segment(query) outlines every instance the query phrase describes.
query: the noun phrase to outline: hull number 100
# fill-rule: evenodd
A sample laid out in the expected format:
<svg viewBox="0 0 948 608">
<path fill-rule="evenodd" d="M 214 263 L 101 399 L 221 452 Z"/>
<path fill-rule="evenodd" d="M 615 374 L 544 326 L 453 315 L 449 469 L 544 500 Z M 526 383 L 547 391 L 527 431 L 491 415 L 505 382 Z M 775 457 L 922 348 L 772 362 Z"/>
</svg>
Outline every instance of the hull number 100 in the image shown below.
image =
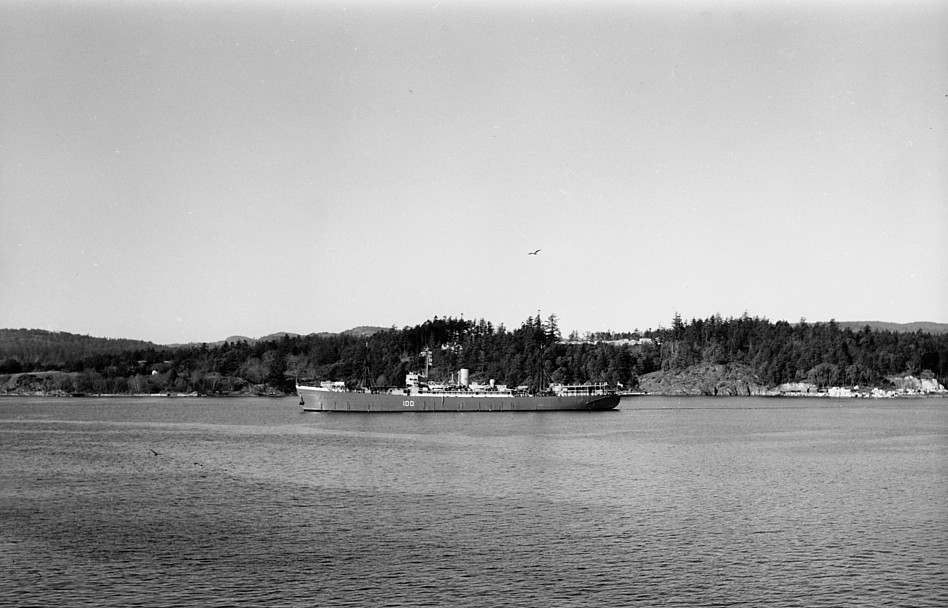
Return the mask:
<svg viewBox="0 0 948 608">
<path fill-rule="evenodd" d="M 414 407 L 414 405 L 415 405 L 413 400 L 403 400 L 402 404 L 404 408 L 405 407 Z"/>
</svg>

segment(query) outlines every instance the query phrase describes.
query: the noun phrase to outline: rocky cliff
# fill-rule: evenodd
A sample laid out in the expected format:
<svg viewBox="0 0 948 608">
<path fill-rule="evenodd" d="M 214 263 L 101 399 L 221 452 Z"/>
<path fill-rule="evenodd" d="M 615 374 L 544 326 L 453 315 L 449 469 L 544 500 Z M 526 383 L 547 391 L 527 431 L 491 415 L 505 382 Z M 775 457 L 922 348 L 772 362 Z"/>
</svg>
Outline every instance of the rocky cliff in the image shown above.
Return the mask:
<svg viewBox="0 0 948 608">
<path fill-rule="evenodd" d="M 906 392 L 927 393 L 945 393 L 947 389 L 935 379 L 926 377 L 918 378 L 911 375 L 905 376 L 893 376 L 888 378 L 889 382 L 893 384 L 897 390 Z"/>
<path fill-rule="evenodd" d="M 728 364 L 701 364 L 681 370 L 658 371 L 639 377 L 639 386 L 641 390 L 654 394 L 671 395 L 711 395 L 734 396 L 759 395 L 767 394 L 766 388 L 750 366 L 737 363 Z"/>
</svg>

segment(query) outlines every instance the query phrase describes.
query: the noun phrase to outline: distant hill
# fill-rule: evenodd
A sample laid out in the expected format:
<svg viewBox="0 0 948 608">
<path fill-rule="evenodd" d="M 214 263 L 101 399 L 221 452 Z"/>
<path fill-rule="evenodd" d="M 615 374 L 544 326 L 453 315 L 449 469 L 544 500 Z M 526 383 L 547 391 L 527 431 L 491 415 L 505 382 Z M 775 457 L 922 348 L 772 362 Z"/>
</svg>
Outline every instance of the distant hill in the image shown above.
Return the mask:
<svg viewBox="0 0 948 608">
<path fill-rule="evenodd" d="M 271 334 L 258 338 L 258 341 L 276 341 L 281 340 L 285 337 L 295 338 L 300 337 L 300 334 L 293 333 L 289 332 L 280 332 Z"/>
<path fill-rule="evenodd" d="M 257 338 L 252 338 L 240 335 L 235 335 L 214 343 L 208 343 L 209 346 L 219 346 L 224 344 L 225 342 L 234 343 L 243 341 L 253 345 L 259 342 L 276 341 L 282 340 L 285 335 L 292 338 L 300 337 L 301 334 L 286 332 L 278 332 Z M 310 334 L 319 337 L 327 337 L 335 335 L 351 335 L 361 337 L 369 336 L 389 328 L 370 326 L 360 326 L 337 333 L 333 332 L 321 332 Z"/>
<path fill-rule="evenodd" d="M 223 340 L 212 343 L 208 343 L 208 346 L 220 346 L 225 343 L 229 343 L 233 344 L 239 342 L 245 342 L 250 345 L 253 345 L 259 342 L 278 341 L 282 339 L 286 336 L 293 338 L 301 336 L 299 334 L 288 332 L 279 332 L 256 338 L 251 338 L 246 336 L 240 335 L 229 336 Z"/>
<path fill-rule="evenodd" d="M 389 329 L 389 328 L 373 326 L 359 326 L 354 328 L 341 332 L 342 335 L 367 336 Z"/>
<path fill-rule="evenodd" d="M 224 343 L 231 343 L 246 342 L 249 344 L 254 344 L 256 341 L 256 339 L 245 336 L 239 335 L 233 335 L 235 336 L 230 336 L 221 341 L 210 344 L 218 346 Z"/>
<path fill-rule="evenodd" d="M 211 342 L 200 342 L 160 344 L 140 340 L 105 338 L 36 329 L 0 329 L 0 359 L 10 357 L 23 360 L 46 359 L 55 354 L 58 359 L 82 357 L 105 353 L 111 354 L 125 351 L 153 349 L 170 349 L 192 347 L 206 344 L 210 347 L 218 347 L 226 343 L 245 342 L 252 345 L 262 342 L 280 341 L 284 336 L 295 338 L 302 334 L 287 332 L 278 332 L 257 338 L 240 335 L 232 335 L 222 340 Z M 370 326 L 359 326 L 339 333 L 340 335 L 369 336 L 389 328 Z M 312 335 L 321 336 L 338 335 L 332 332 L 321 332 Z"/>
<path fill-rule="evenodd" d="M 836 322 L 840 328 L 848 328 L 855 332 L 863 329 L 867 324 L 872 330 L 908 333 L 914 333 L 920 330 L 923 332 L 933 334 L 941 334 L 948 333 L 948 323 L 923 322 L 901 323 L 896 323 L 876 321 L 847 321 L 845 322 Z"/>
</svg>

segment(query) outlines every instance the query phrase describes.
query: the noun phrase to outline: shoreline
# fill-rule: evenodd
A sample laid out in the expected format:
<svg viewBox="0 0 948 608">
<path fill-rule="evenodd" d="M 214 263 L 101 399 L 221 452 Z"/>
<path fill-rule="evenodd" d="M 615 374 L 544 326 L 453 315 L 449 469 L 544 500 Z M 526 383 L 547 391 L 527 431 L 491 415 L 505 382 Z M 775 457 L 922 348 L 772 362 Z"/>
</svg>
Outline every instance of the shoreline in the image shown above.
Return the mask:
<svg viewBox="0 0 948 608">
<path fill-rule="evenodd" d="M 879 389 L 870 393 L 857 392 L 851 391 L 846 393 L 829 391 L 799 392 L 781 392 L 774 390 L 753 394 L 730 395 L 726 394 L 711 395 L 691 393 L 659 392 L 619 392 L 620 398 L 629 397 L 723 398 L 746 398 L 751 397 L 801 399 L 856 399 L 860 400 L 899 399 L 920 399 L 939 398 L 948 399 L 948 391 L 918 392 L 909 392 L 902 390 L 883 391 Z M 243 393 L 221 394 L 179 393 L 96 393 L 70 394 L 59 391 L 47 392 L 0 392 L 0 398 L 48 398 L 81 400 L 86 399 L 113 399 L 122 398 L 139 399 L 150 398 L 173 399 L 236 398 L 284 398 L 297 397 L 296 393 Z"/>
<path fill-rule="evenodd" d="M 127 394 L 123 393 L 96 393 L 74 394 L 59 393 L 55 391 L 49 392 L 26 392 L 22 393 L 12 392 L 0 393 L 0 399 L 7 398 L 24 397 L 70 399 L 76 400 L 106 398 L 132 398 L 137 399 L 148 398 L 181 399 L 224 398 L 266 397 L 279 398 L 292 397 L 296 394 L 272 393 L 252 393 L 215 394 L 179 393 L 156 393 L 152 394 L 144 393 Z"/>
</svg>

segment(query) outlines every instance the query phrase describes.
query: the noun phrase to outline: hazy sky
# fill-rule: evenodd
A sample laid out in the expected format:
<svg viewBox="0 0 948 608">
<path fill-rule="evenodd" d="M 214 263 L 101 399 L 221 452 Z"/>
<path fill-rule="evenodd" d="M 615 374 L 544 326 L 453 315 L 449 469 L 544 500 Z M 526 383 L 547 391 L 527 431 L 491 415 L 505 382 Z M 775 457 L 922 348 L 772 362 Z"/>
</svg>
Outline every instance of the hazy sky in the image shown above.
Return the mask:
<svg viewBox="0 0 948 608">
<path fill-rule="evenodd" d="M 484 319 L 514 327 L 531 315 L 556 313 L 565 332 L 667 327 L 676 311 L 685 318 L 749 314 L 776 320 L 948 321 L 948 4 L 941 2 L 514 2 L 120 2 L 0 2 L 0 327 L 28 327 L 169 343 L 290 332 L 340 331 L 357 325 L 411 326 L 437 315 Z"/>
</svg>

